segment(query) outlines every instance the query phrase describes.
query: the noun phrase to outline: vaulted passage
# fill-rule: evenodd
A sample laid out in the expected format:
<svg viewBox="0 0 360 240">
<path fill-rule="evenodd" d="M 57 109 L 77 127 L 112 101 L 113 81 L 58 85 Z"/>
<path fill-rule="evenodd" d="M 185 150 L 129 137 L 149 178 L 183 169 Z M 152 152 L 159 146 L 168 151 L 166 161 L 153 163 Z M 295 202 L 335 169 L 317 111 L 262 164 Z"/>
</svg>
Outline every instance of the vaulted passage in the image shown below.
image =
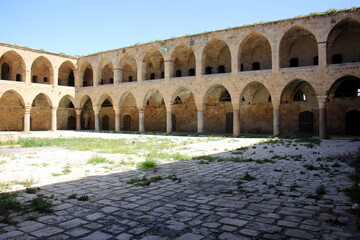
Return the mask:
<svg viewBox="0 0 360 240">
<path fill-rule="evenodd" d="M 0 99 L 0 130 L 3 131 L 21 131 L 23 130 L 23 126 L 24 108 L 23 101 L 21 97 L 17 92 L 13 91 L 8 91 L 3 94 L 2 95 Z"/>
<path fill-rule="evenodd" d="M 196 67 L 195 58 L 193 50 L 186 45 L 184 44 L 180 44 L 182 45 L 177 46 L 174 51 L 172 55 L 173 55 L 174 63 L 174 67 L 172 77 L 178 77 L 195 76 L 195 71 Z"/>
<path fill-rule="evenodd" d="M 246 86 L 243 92 L 240 96 L 240 132 L 246 134 L 271 134 L 273 130 L 273 108 L 271 100 L 271 96 L 267 88 L 262 84 L 258 82 L 252 82 Z"/>
<path fill-rule="evenodd" d="M 197 111 L 193 94 L 191 91 L 185 88 L 181 88 L 176 92 L 176 96 L 173 102 L 172 109 L 172 132 L 197 132 Z"/>
<path fill-rule="evenodd" d="M 30 130 L 39 131 L 47 130 L 51 130 L 51 123 L 52 117 L 51 108 L 51 104 L 48 97 L 44 94 L 40 94 L 35 97 L 35 98 L 32 103 L 32 107 L 30 113 L 31 119 Z"/>
<path fill-rule="evenodd" d="M 148 51 L 143 60 L 143 62 L 145 73 L 144 79 L 146 80 L 163 79 L 165 75 L 164 74 L 164 60 L 162 55 L 159 50 L 154 49 L 150 49 L 152 50 Z"/>
<path fill-rule="evenodd" d="M 121 78 L 120 82 L 136 82 L 137 80 L 137 66 L 135 58 L 131 55 L 126 53 L 122 58 L 120 62 L 120 67 L 119 71 L 121 72 Z"/>
<path fill-rule="evenodd" d="M 99 85 L 112 84 L 114 83 L 114 76 L 113 65 L 111 63 L 107 63 L 101 70 L 101 74 L 99 82 Z"/>
<path fill-rule="evenodd" d="M 166 108 L 163 97 L 162 96 L 159 91 L 153 91 L 148 93 L 146 99 L 145 97 L 146 102 L 145 109 L 145 131 L 161 132 L 165 132 L 166 130 Z"/>
<path fill-rule="evenodd" d="M 68 96 L 66 96 L 61 99 L 57 111 L 57 129 L 62 130 L 75 130 L 76 128 L 76 114 L 73 103 Z"/>
<path fill-rule="evenodd" d="M 136 100 L 134 96 L 131 93 L 127 92 L 122 96 L 120 104 L 121 108 L 120 114 L 121 130 L 124 131 L 139 131 L 139 112 L 137 106 Z"/>
<path fill-rule="evenodd" d="M 51 84 L 53 84 L 53 69 L 52 65 L 48 59 L 42 56 L 40 57 L 38 57 L 33 63 L 31 69 L 32 83 Z"/>
<path fill-rule="evenodd" d="M 229 93 L 226 88 L 221 85 L 216 85 L 209 89 L 206 94 L 204 98 L 204 133 L 226 133 L 228 128 L 230 132 L 229 126 L 227 126 L 227 114 L 232 113 L 233 111 L 231 101 L 231 97 Z"/>
<path fill-rule="evenodd" d="M 58 85 L 63 86 L 74 86 L 75 82 L 75 76 L 76 68 L 73 63 L 69 62 L 71 61 L 67 61 L 62 64 L 61 65 L 59 69 L 58 80 Z"/>
<path fill-rule="evenodd" d="M 80 70 L 80 71 L 82 75 L 82 86 L 85 87 L 89 86 L 93 86 L 93 71 L 92 67 L 89 62 L 88 64 L 87 62 L 83 64 Z"/>
<path fill-rule="evenodd" d="M 1 72 L 0 77 L 1 80 L 8 80 L 17 81 L 22 82 L 20 81 L 25 81 L 25 64 L 23 59 L 19 54 L 14 51 L 9 51 L 2 55 L 0 59 L 0 64 L 1 68 L 0 69 Z"/>
<path fill-rule="evenodd" d="M 231 71 L 231 55 L 230 50 L 228 46 L 223 40 L 217 39 L 212 39 L 206 46 L 203 52 L 203 60 L 204 66 L 203 64 L 204 69 L 203 70 L 204 74 L 208 75 L 209 74 L 213 74 L 230 73 Z"/>
<path fill-rule="evenodd" d="M 335 26 L 330 33 L 328 38 L 327 51 L 327 64 L 335 64 L 356 62 L 360 62 L 360 19 L 355 19 L 349 18 L 342 21 Z"/>
<path fill-rule="evenodd" d="M 282 93 L 281 102 L 281 133 L 298 134 L 318 134 L 319 124 L 319 107 L 315 91 L 311 85 L 307 82 L 302 80 L 294 80 L 288 84 L 285 88 Z"/>
<path fill-rule="evenodd" d="M 95 128 L 95 120 L 93 106 L 91 99 L 88 97 L 84 97 L 82 102 L 85 102 L 82 104 L 81 121 L 81 129 L 84 130 L 94 130 Z"/>
<path fill-rule="evenodd" d="M 104 130 L 108 131 L 109 130 L 114 131 L 115 129 L 115 112 L 113 106 L 112 101 L 110 97 L 108 97 L 102 102 L 101 107 L 99 114 L 99 118 L 100 130 Z"/>
</svg>

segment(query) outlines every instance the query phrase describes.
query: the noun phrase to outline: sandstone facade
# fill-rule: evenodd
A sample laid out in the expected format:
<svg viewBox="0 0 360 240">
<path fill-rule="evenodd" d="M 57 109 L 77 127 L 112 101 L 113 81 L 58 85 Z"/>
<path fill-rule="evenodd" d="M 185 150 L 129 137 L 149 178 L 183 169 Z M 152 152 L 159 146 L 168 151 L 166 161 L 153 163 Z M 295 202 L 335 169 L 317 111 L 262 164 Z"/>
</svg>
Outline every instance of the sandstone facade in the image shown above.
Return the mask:
<svg viewBox="0 0 360 240">
<path fill-rule="evenodd" d="M 322 137 L 329 135 L 360 135 L 360 8 L 338 12 L 297 18 L 222 30 L 126 47 L 81 57 L 75 57 L 47 52 L 9 44 L 0 43 L 0 131 L 17 131 L 69 129 L 84 130 L 184 132 L 250 134 L 310 134 Z"/>
</svg>

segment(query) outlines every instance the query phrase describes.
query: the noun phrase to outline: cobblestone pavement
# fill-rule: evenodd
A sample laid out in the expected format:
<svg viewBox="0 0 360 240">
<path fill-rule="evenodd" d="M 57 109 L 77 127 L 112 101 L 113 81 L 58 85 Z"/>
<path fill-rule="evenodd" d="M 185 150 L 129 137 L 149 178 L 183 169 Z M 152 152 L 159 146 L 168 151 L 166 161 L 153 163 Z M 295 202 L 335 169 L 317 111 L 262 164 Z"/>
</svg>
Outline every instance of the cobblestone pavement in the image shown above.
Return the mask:
<svg viewBox="0 0 360 240">
<path fill-rule="evenodd" d="M 211 239 L 360 239 L 360 233 L 356 228 L 356 218 L 347 211 L 353 206 L 341 190 L 351 186 L 348 176 L 354 169 L 348 166 L 345 159 L 319 159 L 316 154 L 317 149 L 305 148 L 301 151 L 305 157 L 273 157 L 274 161 L 223 161 L 219 159 L 211 161 L 195 159 L 164 164 L 153 170 L 145 173 L 147 178 L 159 176 L 164 178 L 147 186 L 137 186 L 125 182 L 141 175 L 137 170 L 100 176 L 92 176 L 72 181 L 43 186 L 37 194 L 52 196 L 55 212 L 50 214 L 30 213 L 12 216 L 11 223 L 0 223 L 0 239 L 141 239 L 145 240 L 169 239 L 186 240 Z M 67 198 L 75 192 L 77 196 L 86 195 L 90 198 L 86 202 Z M 322 184 L 326 191 L 317 195 L 316 190 Z M 165 178 L 172 174 L 182 180 Z M 24 194 L 24 199 L 31 199 L 34 195 Z"/>
</svg>

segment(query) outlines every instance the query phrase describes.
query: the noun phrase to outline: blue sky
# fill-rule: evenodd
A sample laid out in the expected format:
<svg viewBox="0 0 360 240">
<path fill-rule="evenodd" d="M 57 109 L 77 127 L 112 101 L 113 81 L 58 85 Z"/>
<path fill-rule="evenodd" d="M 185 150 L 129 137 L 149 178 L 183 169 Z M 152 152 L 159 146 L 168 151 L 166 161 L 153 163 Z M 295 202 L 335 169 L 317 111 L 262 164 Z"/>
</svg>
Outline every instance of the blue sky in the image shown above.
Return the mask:
<svg viewBox="0 0 360 240">
<path fill-rule="evenodd" d="M 152 0 L 129 0 L 125 1 L 115 0 L 0 0 L 1 11 L 0 16 L 2 20 L 0 35 L 0 41 L 55 52 L 62 52 L 72 55 L 84 55 L 124 47 L 138 43 L 142 43 L 190 34 L 194 34 L 264 21 L 272 21 L 304 15 L 314 12 L 322 12 L 331 8 L 342 9 L 360 6 L 360 0 L 254 0 L 249 1 L 237 0 L 202 0 L 198 1 L 194 0 Z"/>
</svg>

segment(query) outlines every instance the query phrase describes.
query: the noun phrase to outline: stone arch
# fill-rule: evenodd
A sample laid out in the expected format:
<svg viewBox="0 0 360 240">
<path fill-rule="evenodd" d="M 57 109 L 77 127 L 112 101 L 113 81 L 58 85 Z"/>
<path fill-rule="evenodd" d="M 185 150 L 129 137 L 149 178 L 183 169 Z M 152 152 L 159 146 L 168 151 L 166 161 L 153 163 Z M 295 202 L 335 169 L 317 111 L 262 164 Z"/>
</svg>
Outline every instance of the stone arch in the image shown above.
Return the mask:
<svg viewBox="0 0 360 240">
<path fill-rule="evenodd" d="M 182 43 L 177 46 L 176 47 L 172 53 L 171 58 L 173 62 L 174 66 L 173 67 L 173 72 L 171 73 L 171 77 L 178 77 L 193 76 L 197 73 L 195 72 L 196 68 L 196 64 L 195 57 L 193 50 L 186 44 Z"/>
<path fill-rule="evenodd" d="M 80 86 L 86 87 L 87 86 L 93 86 L 94 84 L 93 68 L 89 62 L 84 62 L 81 67 L 79 71 L 80 71 L 80 79 L 79 79 L 81 82 Z"/>
<path fill-rule="evenodd" d="M 75 106 L 74 104 L 75 102 L 73 97 L 69 95 L 65 95 L 60 101 L 58 106 L 57 113 L 57 129 L 62 130 L 76 130 L 76 117 Z"/>
<path fill-rule="evenodd" d="M 144 99 L 145 128 L 145 131 L 161 132 L 165 132 L 166 130 L 166 108 L 163 96 L 158 90 L 150 90 L 146 95 Z"/>
<path fill-rule="evenodd" d="M 122 95 L 122 96 L 120 100 L 120 109 L 121 107 L 120 115 L 121 123 L 121 128 L 125 131 L 139 131 L 139 113 L 137 105 L 136 99 L 132 93 L 131 92 L 127 92 Z M 124 121 L 126 116 L 127 120 L 131 119 L 130 124 L 129 123 Z"/>
<path fill-rule="evenodd" d="M 51 130 L 52 114 L 51 110 L 52 106 L 51 100 L 50 99 L 46 94 L 42 93 L 40 93 L 33 99 L 30 113 L 31 119 L 30 129 L 36 131 Z"/>
<path fill-rule="evenodd" d="M 233 107 L 231 101 L 220 101 L 220 98 L 225 91 L 229 91 L 222 85 L 217 84 L 210 87 L 207 91 L 204 96 L 204 108 L 203 112 L 204 116 L 204 133 L 232 133 L 232 128 L 233 124 L 232 119 L 228 119 L 229 121 L 228 123 L 226 115 L 233 112 Z"/>
<path fill-rule="evenodd" d="M 127 53 L 125 53 L 122 57 L 119 64 L 120 66 L 120 71 L 122 72 L 120 82 L 136 82 L 137 80 L 137 66 L 136 59 L 131 55 Z"/>
<path fill-rule="evenodd" d="M 231 71 L 231 53 L 229 47 L 226 42 L 220 39 L 216 38 L 215 38 L 208 42 L 203 51 L 202 57 L 203 67 L 202 66 L 204 75 L 205 74 L 224 73 L 230 73 Z"/>
<path fill-rule="evenodd" d="M 273 111 L 272 98 L 270 93 L 267 87 L 263 84 L 259 82 L 252 82 L 246 85 L 240 96 L 240 120 L 241 132 L 247 134 L 271 134 L 273 130 Z"/>
<path fill-rule="evenodd" d="M 164 60 L 163 56 L 159 50 L 152 48 L 146 53 L 143 59 L 143 69 L 145 70 L 144 74 L 145 74 L 143 79 L 146 80 L 163 79 L 165 75 L 164 74 Z"/>
<path fill-rule="evenodd" d="M 60 65 L 58 73 L 58 85 L 63 86 L 75 86 L 76 67 L 75 66 L 72 62 L 68 61 L 65 61 Z"/>
<path fill-rule="evenodd" d="M 197 132 L 197 110 L 194 96 L 191 90 L 185 87 L 179 87 L 173 94 L 171 99 L 172 107 L 172 113 L 175 120 L 173 120 L 173 131 L 184 132 Z"/>
<path fill-rule="evenodd" d="M 22 96 L 17 92 L 14 90 L 8 90 L 0 96 L 0 131 L 22 131 L 23 127 L 23 120 L 25 111 L 24 110 L 24 100 Z"/>
<path fill-rule="evenodd" d="M 239 62 L 240 66 L 239 67 L 240 71 L 247 71 L 267 69 L 272 69 L 272 56 L 271 47 L 269 42 L 267 38 L 265 38 L 262 34 L 255 32 L 248 35 L 242 42 L 239 49 Z"/>
<path fill-rule="evenodd" d="M 99 85 L 113 84 L 114 82 L 114 70 L 113 65 L 110 59 L 106 58 L 105 58 L 101 60 L 98 66 L 98 68 L 99 78 L 98 76 Z"/>
<path fill-rule="evenodd" d="M 53 71 L 53 67 L 51 63 L 46 57 L 42 56 L 40 56 L 33 61 L 31 69 L 31 79 L 33 83 L 49 84 L 53 84 L 53 75 L 54 77 Z"/>
<path fill-rule="evenodd" d="M 86 96 L 83 97 L 81 101 L 81 109 L 82 107 L 81 116 L 81 129 L 86 130 L 94 130 L 95 128 L 95 119 L 93 107 L 93 103 L 90 97 L 86 95 Z"/>
<path fill-rule="evenodd" d="M 11 50 L 3 54 L 0 59 L 0 71 L 1 71 L 0 75 L 0 79 L 3 80 L 10 80 L 24 82 L 25 80 L 26 70 L 25 63 L 22 57 L 15 51 Z M 3 72 L 3 65 L 5 69 L 5 64 L 8 65 L 8 70 L 7 72 Z"/>
<path fill-rule="evenodd" d="M 105 94 L 103 94 L 100 99 L 99 104 L 100 108 L 99 115 L 99 122 L 100 130 L 109 130 L 114 131 L 115 129 L 115 113 L 113 105 L 113 101 L 109 95 Z"/>
<path fill-rule="evenodd" d="M 352 75 L 346 75 L 336 80 L 331 87 L 328 94 L 327 110 L 328 126 L 328 133 L 331 134 L 340 135 L 349 134 L 349 129 L 345 128 L 348 124 L 347 119 L 347 112 L 355 110 L 360 111 L 360 78 Z"/>
<path fill-rule="evenodd" d="M 285 134 L 299 134 L 300 132 L 299 125 L 300 127 L 300 121 L 299 117 L 301 112 L 308 111 L 313 113 L 313 121 L 312 126 L 314 127 L 313 132 L 314 134 L 318 134 L 319 124 L 319 107 L 316 93 L 312 85 L 308 82 L 304 80 L 300 79 L 295 79 L 287 84 L 283 90 L 281 94 L 281 98 L 280 113 L 281 113 L 280 120 L 281 124 L 280 131 Z M 298 93 L 304 94 L 302 98 L 299 99 L 295 97 Z"/>
<path fill-rule="evenodd" d="M 295 26 L 288 30 L 281 39 L 279 51 L 280 57 L 280 68 L 297 67 L 317 65 L 319 63 L 314 62 L 314 58 L 318 58 L 318 49 L 316 37 L 315 38 L 314 34 L 307 29 L 301 26 Z"/>
<path fill-rule="evenodd" d="M 348 63 L 353 62 L 360 62 L 360 20 L 352 18 L 346 18 L 335 25 L 330 32 L 328 36 L 327 43 L 327 63 L 330 64 Z"/>
</svg>

